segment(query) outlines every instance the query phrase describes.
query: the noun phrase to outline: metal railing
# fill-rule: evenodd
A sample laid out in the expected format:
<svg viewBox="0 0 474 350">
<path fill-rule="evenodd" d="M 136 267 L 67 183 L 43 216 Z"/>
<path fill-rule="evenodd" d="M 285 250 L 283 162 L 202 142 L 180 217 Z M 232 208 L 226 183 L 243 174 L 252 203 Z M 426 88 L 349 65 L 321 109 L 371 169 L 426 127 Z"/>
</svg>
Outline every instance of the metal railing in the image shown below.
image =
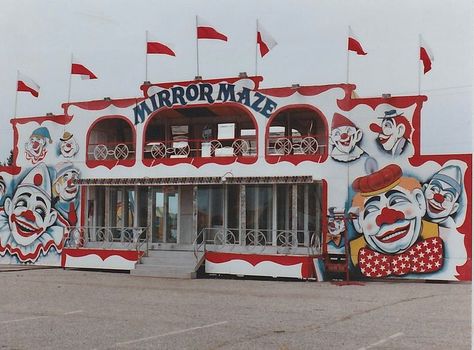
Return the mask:
<svg viewBox="0 0 474 350">
<path fill-rule="evenodd" d="M 78 227 L 69 227 L 68 229 L 69 233 L 66 242 L 66 247 L 75 248 L 87 248 L 110 249 L 121 249 L 143 251 L 145 256 L 148 255 L 149 245 L 148 247 L 149 237 L 149 231 L 148 227 L 112 227 L 90 226 L 82 226 Z"/>
<path fill-rule="evenodd" d="M 240 249 L 247 252 L 252 252 L 261 254 L 268 253 L 286 254 L 288 255 L 305 253 L 311 255 L 321 254 L 321 244 L 320 235 L 314 231 L 296 230 L 277 230 L 249 229 L 243 230 L 239 236 L 239 229 L 211 228 L 203 228 L 196 237 L 193 244 L 194 248 L 194 255 L 198 261 L 202 258 L 206 250 L 213 251 L 231 251 L 236 249 Z"/>
</svg>

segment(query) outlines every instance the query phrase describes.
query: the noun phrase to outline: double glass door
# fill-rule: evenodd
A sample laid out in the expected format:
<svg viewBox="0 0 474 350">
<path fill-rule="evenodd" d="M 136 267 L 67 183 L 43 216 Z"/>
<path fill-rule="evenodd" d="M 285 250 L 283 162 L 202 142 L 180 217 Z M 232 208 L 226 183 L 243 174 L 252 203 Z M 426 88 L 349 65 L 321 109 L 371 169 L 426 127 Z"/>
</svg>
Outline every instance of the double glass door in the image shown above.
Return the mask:
<svg viewBox="0 0 474 350">
<path fill-rule="evenodd" d="M 152 188 L 152 242 L 177 243 L 177 235 L 179 228 L 179 215 L 178 211 L 179 207 L 179 192 L 177 187 L 173 186 L 162 186 L 164 187 Z"/>
</svg>

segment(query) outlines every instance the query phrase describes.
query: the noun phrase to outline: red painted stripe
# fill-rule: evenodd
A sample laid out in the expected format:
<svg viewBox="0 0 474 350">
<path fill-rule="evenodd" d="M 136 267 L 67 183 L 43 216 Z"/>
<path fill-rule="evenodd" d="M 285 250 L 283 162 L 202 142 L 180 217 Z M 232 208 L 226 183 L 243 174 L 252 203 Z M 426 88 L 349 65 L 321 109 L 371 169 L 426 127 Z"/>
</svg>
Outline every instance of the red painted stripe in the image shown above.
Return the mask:
<svg viewBox="0 0 474 350">
<path fill-rule="evenodd" d="M 65 248 L 63 251 L 63 255 L 73 257 L 83 257 L 87 256 L 96 255 L 100 257 L 104 261 L 108 258 L 112 256 L 118 256 L 130 261 L 137 261 L 142 252 L 138 252 L 134 250 L 112 250 L 90 249 L 79 249 Z"/>
</svg>

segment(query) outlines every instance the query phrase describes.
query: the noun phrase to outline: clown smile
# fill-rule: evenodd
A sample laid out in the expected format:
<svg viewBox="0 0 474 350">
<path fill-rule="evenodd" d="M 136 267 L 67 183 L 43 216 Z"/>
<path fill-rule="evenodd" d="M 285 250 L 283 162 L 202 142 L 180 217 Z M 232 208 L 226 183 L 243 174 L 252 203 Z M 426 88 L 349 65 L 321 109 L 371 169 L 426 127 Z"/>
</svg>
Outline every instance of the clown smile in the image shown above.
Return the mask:
<svg viewBox="0 0 474 350">
<path fill-rule="evenodd" d="M 42 230 L 41 229 L 36 227 L 25 221 L 21 220 L 15 215 L 13 213 L 12 218 L 12 220 L 16 227 L 17 231 L 18 234 L 23 237 L 29 237 L 36 234 L 40 234 Z"/>
<path fill-rule="evenodd" d="M 66 193 L 71 194 L 75 194 L 77 192 L 77 188 L 75 186 L 73 187 L 67 187 L 65 190 Z"/>
<path fill-rule="evenodd" d="M 350 139 L 345 140 L 347 141 L 341 141 L 340 139 L 339 143 L 344 146 L 349 146 L 350 144 Z"/>
<path fill-rule="evenodd" d="M 382 134 L 378 136 L 380 143 L 384 144 L 385 143 L 389 140 L 390 137 L 391 136 Z"/>
<path fill-rule="evenodd" d="M 439 213 L 443 211 L 444 211 L 444 209 L 441 204 L 435 201 L 428 201 L 428 205 L 430 210 L 431 211 L 435 213 Z"/>
<path fill-rule="evenodd" d="M 410 226 L 410 224 L 407 224 L 407 225 L 393 229 L 384 233 L 380 236 L 375 236 L 376 239 L 383 243 L 392 243 L 397 241 L 403 238 L 408 234 Z"/>
</svg>

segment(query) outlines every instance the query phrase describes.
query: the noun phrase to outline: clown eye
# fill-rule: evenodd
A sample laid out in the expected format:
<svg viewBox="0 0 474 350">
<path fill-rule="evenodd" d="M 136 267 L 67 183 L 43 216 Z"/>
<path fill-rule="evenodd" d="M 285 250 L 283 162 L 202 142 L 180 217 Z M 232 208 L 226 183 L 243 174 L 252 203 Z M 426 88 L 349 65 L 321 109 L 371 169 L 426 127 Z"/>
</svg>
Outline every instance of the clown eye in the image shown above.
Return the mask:
<svg viewBox="0 0 474 350">
<path fill-rule="evenodd" d="M 439 193 L 440 192 L 440 188 L 438 186 L 434 185 L 431 186 L 431 191 L 435 193 Z"/>
<path fill-rule="evenodd" d="M 454 200 L 454 196 L 450 193 L 446 193 L 444 196 L 444 197 L 447 201 L 452 202 Z"/>
<path fill-rule="evenodd" d="M 401 204 L 409 202 L 407 198 L 400 196 L 394 196 L 390 198 L 389 203 L 390 206 L 394 206 L 398 204 Z"/>
<path fill-rule="evenodd" d="M 27 205 L 27 201 L 24 199 L 20 199 L 22 198 L 18 199 L 15 206 L 18 207 L 26 207 Z"/>
<path fill-rule="evenodd" d="M 36 214 L 37 213 L 44 219 L 46 215 L 46 210 L 45 212 L 44 208 L 40 207 L 36 207 L 35 210 Z"/>
<path fill-rule="evenodd" d="M 365 208 L 363 216 L 365 218 L 369 215 L 380 210 L 379 209 L 377 206 L 373 205 L 369 205 L 369 206 Z"/>
</svg>

